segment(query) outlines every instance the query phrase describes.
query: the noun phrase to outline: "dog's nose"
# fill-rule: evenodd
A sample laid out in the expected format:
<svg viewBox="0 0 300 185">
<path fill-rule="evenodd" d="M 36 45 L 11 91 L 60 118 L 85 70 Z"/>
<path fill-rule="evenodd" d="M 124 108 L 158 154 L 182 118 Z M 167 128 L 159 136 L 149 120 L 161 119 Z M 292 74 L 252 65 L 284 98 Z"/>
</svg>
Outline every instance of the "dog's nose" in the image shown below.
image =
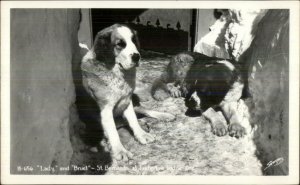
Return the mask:
<svg viewBox="0 0 300 185">
<path fill-rule="evenodd" d="M 140 59 L 140 54 L 136 53 L 135 52 L 132 56 L 132 61 L 136 63 L 137 65 Z"/>
</svg>

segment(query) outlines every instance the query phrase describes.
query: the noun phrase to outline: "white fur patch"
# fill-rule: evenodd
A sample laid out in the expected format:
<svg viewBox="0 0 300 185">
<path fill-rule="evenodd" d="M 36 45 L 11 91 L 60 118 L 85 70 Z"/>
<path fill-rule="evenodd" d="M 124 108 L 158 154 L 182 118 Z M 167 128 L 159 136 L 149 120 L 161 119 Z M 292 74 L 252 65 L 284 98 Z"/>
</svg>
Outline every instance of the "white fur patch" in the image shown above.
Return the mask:
<svg viewBox="0 0 300 185">
<path fill-rule="evenodd" d="M 136 53 L 139 53 L 135 43 L 132 42 L 132 38 L 133 34 L 131 30 L 129 28 L 125 27 L 118 27 L 116 31 L 122 38 L 126 44 L 126 47 L 120 52 L 116 58 L 116 62 L 120 64 L 126 69 L 130 68 L 135 65 L 132 61 L 132 55 Z"/>
<path fill-rule="evenodd" d="M 234 66 L 231 62 L 224 60 L 222 61 L 217 61 L 218 63 L 223 64 L 227 67 L 232 71 L 236 68 Z"/>
<path fill-rule="evenodd" d="M 87 62 L 88 60 L 95 59 L 95 54 L 93 50 L 89 50 L 83 58 L 82 57 L 82 62 Z"/>
<path fill-rule="evenodd" d="M 79 42 L 79 46 L 84 49 L 89 50 L 88 46 L 86 44 L 80 43 Z"/>
<path fill-rule="evenodd" d="M 117 28 L 117 32 L 121 35 L 122 35 L 125 40 L 128 41 L 130 40 L 131 42 L 132 33 L 130 29 L 126 27 L 122 27 L 124 26 Z"/>
<path fill-rule="evenodd" d="M 124 112 L 124 114 L 123 112 L 125 118 L 126 118 L 128 122 L 130 127 L 134 133 L 135 134 L 139 134 L 143 132 L 143 131 L 138 123 L 138 121 L 135 113 L 133 107 L 132 102 L 131 102 L 128 107 Z"/>
<path fill-rule="evenodd" d="M 128 54 L 137 53 L 138 53 L 136 46 L 132 41 L 132 36 L 133 36 L 132 32 L 129 28 L 125 27 L 121 27 L 117 29 L 118 33 L 122 36 L 126 43 L 126 47 L 125 49 L 127 53 L 128 51 Z"/>
<path fill-rule="evenodd" d="M 231 88 L 226 95 L 221 103 L 221 104 L 225 102 L 236 102 L 241 98 L 243 89 L 244 88 L 244 84 L 240 82 L 236 81 L 238 82 L 234 82 Z"/>
</svg>

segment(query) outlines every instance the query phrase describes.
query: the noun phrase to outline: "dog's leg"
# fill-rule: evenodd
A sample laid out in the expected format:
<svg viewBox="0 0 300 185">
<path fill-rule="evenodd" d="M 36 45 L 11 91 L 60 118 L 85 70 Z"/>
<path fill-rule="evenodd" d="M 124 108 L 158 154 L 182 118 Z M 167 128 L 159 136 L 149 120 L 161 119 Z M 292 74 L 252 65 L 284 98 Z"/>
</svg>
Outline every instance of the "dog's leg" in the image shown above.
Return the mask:
<svg viewBox="0 0 300 185">
<path fill-rule="evenodd" d="M 229 131 L 229 135 L 237 138 L 244 137 L 242 136 L 246 135 L 246 131 L 245 127 L 241 125 L 243 121 L 243 115 L 240 114 L 238 110 L 238 103 L 237 101 L 235 102 L 228 102 L 224 103 L 224 101 L 221 105 L 221 108 L 225 117 L 226 117 L 229 122 L 228 131 Z"/>
<path fill-rule="evenodd" d="M 208 119 L 211 125 L 213 134 L 217 135 L 218 136 L 224 136 L 227 132 L 227 124 L 225 119 L 220 111 L 216 112 L 213 108 L 208 108 L 202 115 L 207 119 Z"/>
<path fill-rule="evenodd" d="M 171 96 L 175 98 L 182 97 L 182 92 L 181 94 L 180 86 L 175 86 L 175 84 L 173 83 L 168 83 L 167 86 L 169 92 Z"/>
<path fill-rule="evenodd" d="M 132 130 L 134 134 L 134 135 L 138 141 L 142 144 L 146 144 L 154 141 L 155 140 L 153 136 L 150 134 L 146 132 L 141 128 L 139 124 L 135 113 L 133 108 L 132 101 L 124 112 L 124 116 L 127 120 L 129 124 L 129 125 Z"/>
<path fill-rule="evenodd" d="M 240 113 L 239 108 L 239 101 L 242 95 L 242 93 L 244 85 L 241 81 L 237 80 L 232 86 L 232 87 L 229 91 L 224 98 L 224 99 L 220 104 L 220 106 L 224 115 L 229 122 L 229 128 L 228 126 L 229 135 L 231 136 L 238 137 L 236 138 L 242 137 L 246 134 L 246 130 L 244 126 L 241 124 L 244 122 L 243 118 L 243 114 Z"/>
<path fill-rule="evenodd" d="M 166 84 L 170 81 L 170 79 L 169 75 L 167 71 L 165 71 L 160 77 L 153 82 L 151 89 L 151 94 L 154 99 L 158 101 L 162 101 L 170 97 L 170 95 L 168 91 L 168 88 Z"/>
<path fill-rule="evenodd" d="M 116 127 L 113 117 L 113 115 L 112 108 L 107 106 L 108 107 L 104 107 L 101 111 L 101 123 L 103 127 L 105 133 L 108 139 L 111 146 L 113 157 L 114 158 L 118 160 L 122 160 L 127 161 L 133 157 L 132 153 L 131 153 L 125 149 L 120 141 L 120 140 Z"/>
</svg>

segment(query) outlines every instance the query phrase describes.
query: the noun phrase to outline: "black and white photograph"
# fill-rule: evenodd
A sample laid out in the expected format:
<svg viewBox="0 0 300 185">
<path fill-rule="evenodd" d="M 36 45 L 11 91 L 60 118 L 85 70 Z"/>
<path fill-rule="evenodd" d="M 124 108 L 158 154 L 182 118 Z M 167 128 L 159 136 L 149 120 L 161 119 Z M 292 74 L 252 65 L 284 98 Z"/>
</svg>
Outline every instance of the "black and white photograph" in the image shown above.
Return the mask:
<svg viewBox="0 0 300 185">
<path fill-rule="evenodd" d="M 149 1 L 87 2 L 78 1 L 32 2 L 3 1 L 1 5 L 1 180 L 3 184 L 69 183 L 90 184 L 108 183 L 119 184 L 156 183 L 183 184 L 195 183 L 216 184 L 299 184 L 299 1 L 249 1 L 244 4 L 239 1 L 222 2 L 188 1 L 176 1 L 154 2 Z"/>
</svg>

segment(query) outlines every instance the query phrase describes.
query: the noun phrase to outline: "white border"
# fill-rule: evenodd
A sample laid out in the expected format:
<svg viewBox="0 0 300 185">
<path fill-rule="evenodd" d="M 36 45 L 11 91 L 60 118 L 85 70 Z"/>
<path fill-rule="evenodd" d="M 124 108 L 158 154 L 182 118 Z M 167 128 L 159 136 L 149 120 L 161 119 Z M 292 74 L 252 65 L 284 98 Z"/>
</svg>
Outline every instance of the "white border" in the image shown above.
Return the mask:
<svg viewBox="0 0 300 185">
<path fill-rule="evenodd" d="M 148 183 L 155 184 L 192 184 L 207 183 L 238 184 L 299 184 L 299 2 L 297 1 L 206 1 L 166 1 L 162 2 L 156 1 L 97 1 L 77 1 L 73 2 L 69 1 L 47 1 L 43 2 L 39 1 L 2 1 L 1 4 L 1 174 L 1 182 L 4 184 L 22 184 L 26 183 L 35 184 L 47 183 L 48 184 L 105 184 L 109 183 L 132 184 Z M 289 176 L 210 176 L 148 176 L 117 175 L 106 175 L 100 176 L 96 175 L 57 175 L 53 176 L 41 175 L 10 175 L 10 126 L 10 67 L 9 63 L 10 59 L 10 8 L 198 8 L 202 9 L 209 8 L 246 8 L 252 7 L 266 9 L 290 9 L 290 78 L 289 80 L 290 86 L 289 123 Z"/>
</svg>

